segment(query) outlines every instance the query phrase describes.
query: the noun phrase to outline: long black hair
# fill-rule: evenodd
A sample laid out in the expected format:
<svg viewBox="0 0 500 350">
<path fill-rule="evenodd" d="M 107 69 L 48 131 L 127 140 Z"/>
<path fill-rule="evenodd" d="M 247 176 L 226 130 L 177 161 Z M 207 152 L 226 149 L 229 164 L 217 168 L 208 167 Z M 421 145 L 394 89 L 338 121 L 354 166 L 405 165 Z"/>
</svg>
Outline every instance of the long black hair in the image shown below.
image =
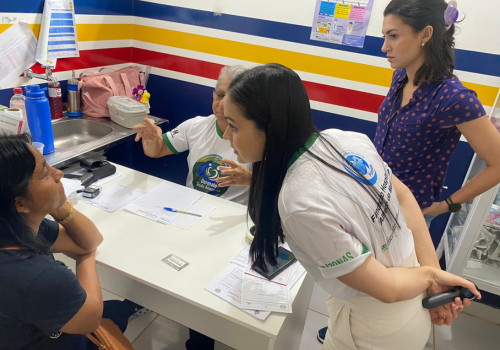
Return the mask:
<svg viewBox="0 0 500 350">
<path fill-rule="evenodd" d="M 424 46 L 425 56 L 425 62 L 418 70 L 415 76 L 413 84 L 418 85 L 424 82 L 441 81 L 452 76 L 455 66 L 454 50 L 455 42 L 454 38 L 455 30 L 455 23 L 447 31 L 445 23 L 444 13 L 448 5 L 444 0 L 392 0 L 387 6 L 384 11 L 384 17 L 391 14 L 398 16 L 405 24 L 411 26 L 415 33 L 419 33 L 427 26 L 433 26 L 433 34 L 431 38 Z"/>
<path fill-rule="evenodd" d="M 0 248 L 13 247 L 20 247 L 40 253 L 46 253 L 50 250 L 48 243 L 38 238 L 31 228 L 28 223 L 18 211 L 16 207 L 16 198 L 30 198 L 29 185 L 35 169 L 36 163 L 35 157 L 29 147 L 32 138 L 26 134 L 21 135 L 0 135 Z"/>
<path fill-rule="evenodd" d="M 351 171 L 367 181 L 363 175 L 343 157 L 340 149 L 321 136 L 313 122 L 308 95 L 301 79 L 294 71 L 282 65 L 272 63 L 254 68 L 234 77 L 228 88 L 228 96 L 240 109 L 245 118 L 253 122 L 256 128 L 265 132 L 266 142 L 261 161 L 253 164 L 252 176 L 249 195 L 248 213 L 255 225 L 255 232 L 250 251 L 254 264 L 263 270 L 267 271 L 265 259 L 272 265 L 276 265 L 279 241 L 283 241 L 284 237 L 278 210 L 278 197 L 291 159 L 296 152 L 302 149 L 322 163 L 344 176 L 354 177 L 339 169 L 308 150 L 303 149 L 305 143 L 314 134 L 318 134 L 319 138 L 334 155 L 349 165 Z M 377 191 L 359 185 L 369 193 L 377 204 L 381 202 Z M 383 200 L 382 209 L 384 213 L 390 213 L 389 220 L 397 220 L 390 210 L 387 201 Z"/>
</svg>

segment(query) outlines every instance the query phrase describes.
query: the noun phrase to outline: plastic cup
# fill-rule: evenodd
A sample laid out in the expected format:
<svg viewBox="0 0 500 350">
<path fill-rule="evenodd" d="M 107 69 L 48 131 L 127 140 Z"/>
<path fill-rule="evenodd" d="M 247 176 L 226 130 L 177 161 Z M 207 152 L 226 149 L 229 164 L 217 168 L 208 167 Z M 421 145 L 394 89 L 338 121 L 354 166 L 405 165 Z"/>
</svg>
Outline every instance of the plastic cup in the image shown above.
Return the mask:
<svg viewBox="0 0 500 350">
<path fill-rule="evenodd" d="M 39 142 L 34 142 L 32 143 L 35 148 L 43 155 L 44 144 Z"/>
</svg>

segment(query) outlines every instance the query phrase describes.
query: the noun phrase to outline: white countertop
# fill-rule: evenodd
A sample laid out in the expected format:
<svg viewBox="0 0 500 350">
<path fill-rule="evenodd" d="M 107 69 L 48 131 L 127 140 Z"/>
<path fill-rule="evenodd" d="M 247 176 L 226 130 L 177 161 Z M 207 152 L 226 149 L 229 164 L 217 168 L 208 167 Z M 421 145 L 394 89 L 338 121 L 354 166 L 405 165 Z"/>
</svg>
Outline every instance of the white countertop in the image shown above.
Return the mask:
<svg viewBox="0 0 500 350">
<path fill-rule="evenodd" d="M 246 206 L 204 194 L 200 200 L 217 208 L 187 231 L 173 225 L 164 225 L 128 212 L 122 208 L 112 213 L 107 212 L 87 204 L 80 200 L 76 208 L 91 219 L 97 226 L 104 237 L 104 241 L 98 249 L 97 260 L 99 264 L 110 268 L 163 292 L 271 338 L 276 338 L 286 318 L 286 314 L 272 313 L 264 323 L 205 290 L 204 287 L 225 269 L 230 264 L 230 260 L 238 253 L 245 244 L 245 234 L 247 227 Z M 115 164 L 118 171 L 125 175 L 103 186 L 104 190 L 119 183 L 146 191 L 150 190 L 164 180 Z M 180 271 L 175 270 L 161 260 L 172 253 L 187 261 L 189 265 Z M 290 292 L 293 300 L 303 283 L 303 276 Z"/>
</svg>

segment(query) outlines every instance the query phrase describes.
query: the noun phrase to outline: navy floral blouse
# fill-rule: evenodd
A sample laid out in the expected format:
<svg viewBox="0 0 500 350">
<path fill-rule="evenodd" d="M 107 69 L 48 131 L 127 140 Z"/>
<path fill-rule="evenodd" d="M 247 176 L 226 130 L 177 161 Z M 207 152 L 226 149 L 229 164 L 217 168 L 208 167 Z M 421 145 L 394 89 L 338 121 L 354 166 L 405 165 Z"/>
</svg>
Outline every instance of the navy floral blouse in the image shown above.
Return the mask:
<svg viewBox="0 0 500 350">
<path fill-rule="evenodd" d="M 398 109 L 401 103 L 403 92 L 403 86 L 407 76 L 405 69 L 398 69 L 394 73 L 390 89 L 379 110 L 377 128 L 374 143 L 379 153 L 392 170 L 394 174 L 411 190 L 422 209 L 430 206 L 434 202 L 439 200 L 450 159 L 460 138 L 461 134 L 455 125 L 474 120 L 487 114 L 479 101 L 475 92 L 465 87 L 455 75 L 440 82 L 429 82 L 421 84 L 414 93 L 408 104 Z"/>
</svg>

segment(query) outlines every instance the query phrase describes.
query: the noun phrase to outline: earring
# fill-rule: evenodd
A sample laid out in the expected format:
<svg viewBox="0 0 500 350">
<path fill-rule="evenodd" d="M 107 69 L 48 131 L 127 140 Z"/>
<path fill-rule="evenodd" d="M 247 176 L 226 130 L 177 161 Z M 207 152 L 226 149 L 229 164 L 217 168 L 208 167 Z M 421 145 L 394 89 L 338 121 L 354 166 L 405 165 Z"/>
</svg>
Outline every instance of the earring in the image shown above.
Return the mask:
<svg viewBox="0 0 500 350">
<path fill-rule="evenodd" d="M 421 47 L 424 47 L 425 45 L 425 43 L 423 41 L 421 44 Z"/>
</svg>

